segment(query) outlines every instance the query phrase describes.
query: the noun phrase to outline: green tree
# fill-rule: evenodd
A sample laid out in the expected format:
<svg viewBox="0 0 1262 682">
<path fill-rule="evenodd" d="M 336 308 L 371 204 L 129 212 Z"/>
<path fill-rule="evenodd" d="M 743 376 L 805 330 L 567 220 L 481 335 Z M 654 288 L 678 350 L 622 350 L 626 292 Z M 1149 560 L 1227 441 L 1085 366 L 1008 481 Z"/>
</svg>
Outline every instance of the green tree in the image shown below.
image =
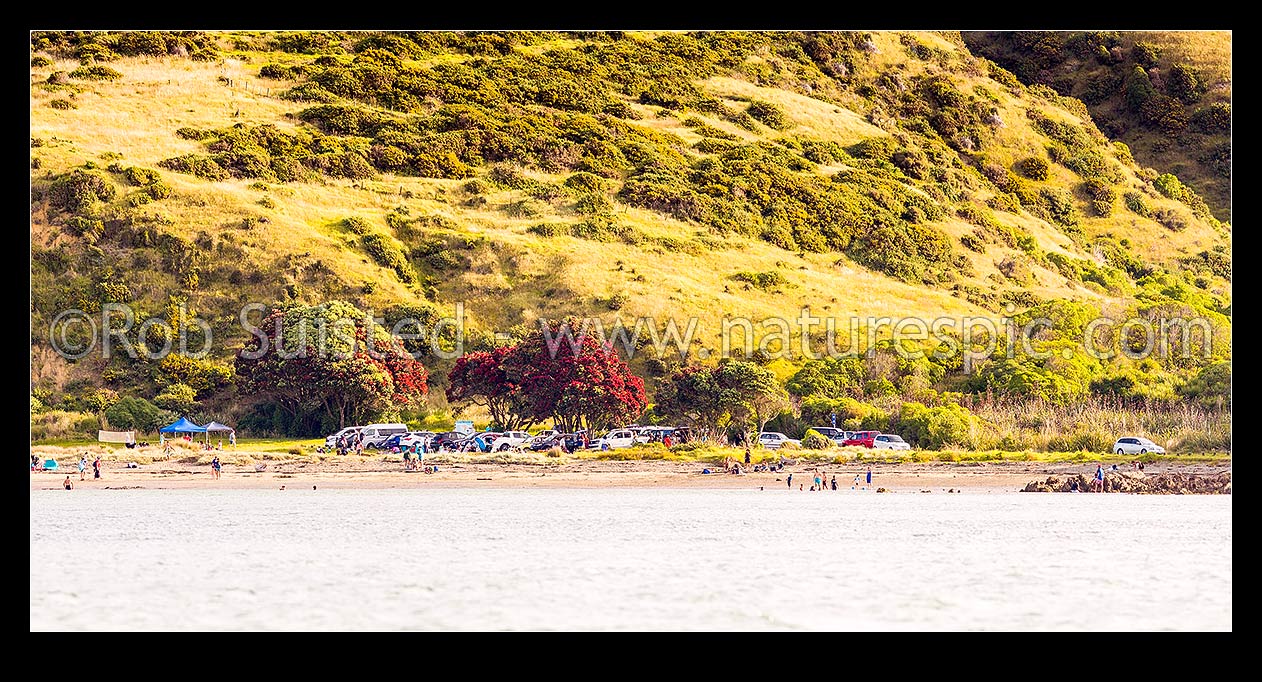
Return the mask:
<svg viewBox="0 0 1262 682">
<path fill-rule="evenodd" d="M 182 383 L 175 383 L 168 386 L 154 398 L 153 404 L 181 415 L 185 415 L 197 405 L 195 397 L 197 393 L 192 387 Z"/>
<path fill-rule="evenodd" d="M 155 431 L 166 422 L 166 414 L 154 404 L 144 398 L 132 396 L 122 398 L 105 411 L 105 416 L 111 427 L 127 430 L 133 429 L 146 433 Z"/>
</svg>

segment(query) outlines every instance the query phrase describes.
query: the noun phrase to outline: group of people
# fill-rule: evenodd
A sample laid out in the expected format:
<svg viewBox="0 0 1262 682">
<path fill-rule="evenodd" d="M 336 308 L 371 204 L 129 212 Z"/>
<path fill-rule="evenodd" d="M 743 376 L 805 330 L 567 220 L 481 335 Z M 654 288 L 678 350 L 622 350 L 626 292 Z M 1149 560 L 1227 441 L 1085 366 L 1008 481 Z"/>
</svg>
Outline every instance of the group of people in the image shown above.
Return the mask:
<svg viewBox="0 0 1262 682">
<path fill-rule="evenodd" d="M 424 458 L 428 451 L 427 446 L 424 439 L 420 439 L 411 446 L 403 448 L 402 453 L 406 471 L 413 471 L 423 466 Z M 428 466 L 425 471 L 429 473 Z"/>
<path fill-rule="evenodd" d="M 829 480 L 826 473 L 818 469 L 814 472 L 809 491 L 819 491 L 830 490 L 834 491 L 839 490 L 836 473 Z M 866 480 L 863 473 L 857 473 L 852 482 L 852 490 L 872 488 L 872 471 L 870 467 L 866 471 Z M 787 488 L 792 489 L 793 476 L 791 472 L 786 479 Z M 799 483 L 799 490 L 805 490 L 805 483 Z"/>
</svg>

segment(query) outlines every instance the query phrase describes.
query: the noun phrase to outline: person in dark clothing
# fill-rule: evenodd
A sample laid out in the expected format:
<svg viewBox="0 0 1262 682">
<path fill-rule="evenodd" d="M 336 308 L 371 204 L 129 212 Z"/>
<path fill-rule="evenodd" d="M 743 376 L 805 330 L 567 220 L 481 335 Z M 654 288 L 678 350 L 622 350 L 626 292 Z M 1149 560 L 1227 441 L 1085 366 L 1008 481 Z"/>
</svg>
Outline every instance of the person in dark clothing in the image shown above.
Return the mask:
<svg viewBox="0 0 1262 682">
<path fill-rule="evenodd" d="M 787 478 L 787 485 L 790 489 L 791 488 L 792 482 L 792 474 L 790 473 Z"/>
<path fill-rule="evenodd" d="M 831 488 L 834 492 L 838 489 L 837 486 L 837 482 L 836 475 L 834 474 L 831 479 Z"/>
<path fill-rule="evenodd" d="M 93 463 L 94 479 L 100 479 L 100 474 L 101 462 L 99 456 L 97 456 Z"/>
</svg>

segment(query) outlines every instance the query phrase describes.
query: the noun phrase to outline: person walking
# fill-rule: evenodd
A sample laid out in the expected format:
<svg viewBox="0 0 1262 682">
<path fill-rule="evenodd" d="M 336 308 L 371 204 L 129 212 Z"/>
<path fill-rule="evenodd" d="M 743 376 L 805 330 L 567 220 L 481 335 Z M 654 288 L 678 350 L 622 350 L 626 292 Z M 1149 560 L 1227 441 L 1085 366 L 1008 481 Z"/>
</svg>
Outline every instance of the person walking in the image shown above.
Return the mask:
<svg viewBox="0 0 1262 682">
<path fill-rule="evenodd" d="M 1095 481 L 1095 487 L 1097 488 L 1097 492 L 1104 492 L 1104 471 L 1101 464 L 1098 461 L 1094 479 Z"/>
<path fill-rule="evenodd" d="M 870 466 L 868 466 L 866 474 L 866 484 L 869 489 L 872 485 L 872 472 Z"/>
<path fill-rule="evenodd" d="M 787 477 L 787 485 L 791 490 L 792 480 L 792 473 L 789 473 Z"/>
<path fill-rule="evenodd" d="M 235 448 L 236 442 L 235 431 L 229 431 L 229 442 L 230 446 Z"/>
<path fill-rule="evenodd" d="M 92 465 L 94 473 L 94 479 L 99 479 L 101 466 L 100 456 L 98 455 L 95 459 Z"/>
<path fill-rule="evenodd" d="M 838 489 L 836 475 L 834 474 L 831 479 L 831 487 L 832 491 L 836 491 Z"/>
<path fill-rule="evenodd" d="M 220 479 L 221 475 L 221 468 L 222 466 L 217 454 L 213 459 L 211 463 L 213 478 L 216 480 Z"/>
<path fill-rule="evenodd" d="M 84 453 L 78 463 L 78 470 L 80 474 L 80 479 L 81 481 L 85 480 L 85 474 L 88 463 L 86 457 L 86 453 Z"/>
<path fill-rule="evenodd" d="M 751 452 L 750 448 L 747 443 L 745 448 L 744 455 L 744 463 L 748 466 L 751 462 Z"/>
</svg>

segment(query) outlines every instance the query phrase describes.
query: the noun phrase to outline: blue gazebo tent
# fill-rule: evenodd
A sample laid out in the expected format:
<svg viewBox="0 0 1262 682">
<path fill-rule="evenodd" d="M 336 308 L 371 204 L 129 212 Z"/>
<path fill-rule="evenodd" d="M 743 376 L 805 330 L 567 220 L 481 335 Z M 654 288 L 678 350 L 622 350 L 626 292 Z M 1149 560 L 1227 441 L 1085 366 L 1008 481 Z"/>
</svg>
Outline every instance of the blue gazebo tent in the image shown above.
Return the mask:
<svg viewBox="0 0 1262 682">
<path fill-rule="evenodd" d="M 183 417 L 173 423 L 158 430 L 162 433 L 206 433 L 207 427 L 199 426 Z"/>
</svg>

